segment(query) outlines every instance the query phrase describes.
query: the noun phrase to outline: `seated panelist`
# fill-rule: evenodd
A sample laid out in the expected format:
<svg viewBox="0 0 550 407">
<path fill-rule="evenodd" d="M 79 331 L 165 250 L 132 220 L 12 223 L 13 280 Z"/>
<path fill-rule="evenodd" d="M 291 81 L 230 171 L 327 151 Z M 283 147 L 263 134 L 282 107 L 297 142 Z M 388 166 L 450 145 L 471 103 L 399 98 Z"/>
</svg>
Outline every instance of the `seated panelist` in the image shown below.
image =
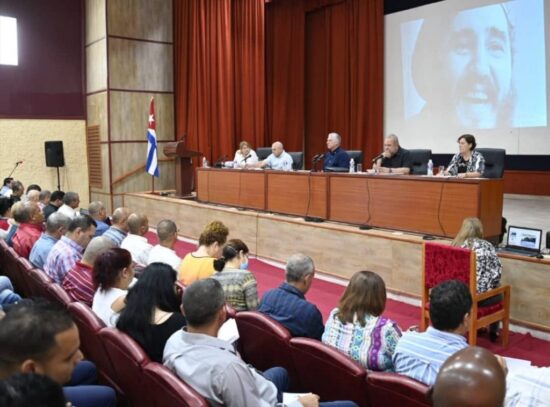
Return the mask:
<svg viewBox="0 0 550 407">
<path fill-rule="evenodd" d="M 391 134 L 384 139 L 384 151 L 375 159 L 373 167 L 376 170 L 381 173 L 393 173 L 405 175 L 411 174 L 410 173 L 412 165 L 412 160 L 409 151 L 401 147 L 397 135 Z"/>
<path fill-rule="evenodd" d="M 272 153 L 264 160 L 253 166 L 269 169 L 275 170 L 292 171 L 293 158 L 285 151 L 282 143 L 277 141 L 272 144 Z"/>
<path fill-rule="evenodd" d="M 258 157 L 254 150 L 252 150 L 250 144 L 246 141 L 241 141 L 239 145 L 239 149 L 235 152 L 234 163 L 236 163 L 236 167 L 243 168 L 247 165 L 252 165 L 258 163 Z"/>
<path fill-rule="evenodd" d="M 324 167 L 325 171 L 327 168 L 334 167 L 348 168 L 350 160 L 348 153 L 340 147 L 341 143 L 341 137 L 338 133 L 332 132 L 328 134 L 326 143 L 328 151 L 325 153 L 324 162 Z"/>
<path fill-rule="evenodd" d="M 449 175 L 456 176 L 460 178 L 477 178 L 482 176 L 485 169 L 485 160 L 482 154 L 476 151 L 475 152 L 476 142 L 475 137 L 469 134 L 465 134 L 458 137 L 459 153 L 454 156 L 446 170 L 442 173 L 437 175 Z"/>
</svg>

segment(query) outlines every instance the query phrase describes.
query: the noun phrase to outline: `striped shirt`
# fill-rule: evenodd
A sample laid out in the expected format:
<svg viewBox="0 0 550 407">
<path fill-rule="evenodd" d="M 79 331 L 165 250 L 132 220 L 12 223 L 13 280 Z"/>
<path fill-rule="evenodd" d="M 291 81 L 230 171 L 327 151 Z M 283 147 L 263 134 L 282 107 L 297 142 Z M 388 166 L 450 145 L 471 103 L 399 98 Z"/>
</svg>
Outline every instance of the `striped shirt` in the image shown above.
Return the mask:
<svg viewBox="0 0 550 407">
<path fill-rule="evenodd" d="M 79 261 L 77 261 L 72 269 L 68 272 L 63 281 L 62 286 L 70 297 L 74 300 L 82 302 L 90 307 L 92 306 L 93 299 L 95 291 L 93 286 L 92 275 L 92 267 Z"/>
<path fill-rule="evenodd" d="M 527 367 L 529 368 L 520 369 L 516 371 L 510 371 L 507 376 L 507 387 L 505 403 L 505 407 L 527 407 L 546 406 L 550 405 L 550 367 Z"/>
<path fill-rule="evenodd" d="M 418 332 L 406 332 L 398 343 L 393 357 L 393 361 L 396 373 L 402 374 L 424 383 L 429 386 L 434 384 L 437 374 L 442 364 L 452 355 L 458 351 L 468 346 L 466 339 L 460 335 L 448 332 L 438 330 L 432 327 L 428 327 L 427 331 L 422 333 Z"/>
<path fill-rule="evenodd" d="M 127 233 L 116 227 L 112 226 L 108 229 L 108 230 L 103 233 L 102 236 L 109 239 L 115 243 L 118 248 L 121 244 L 124 239 L 127 235 Z"/>
<path fill-rule="evenodd" d="M 227 302 L 237 311 L 255 310 L 258 305 L 257 283 L 255 277 L 250 271 L 231 268 L 225 268 L 222 272 L 218 272 L 212 276 L 212 277 L 220 282 L 224 290 L 226 302 Z"/>
<path fill-rule="evenodd" d="M 365 318 L 365 325 L 361 326 L 359 320 L 352 323 L 343 323 L 337 316 L 338 308 L 334 308 L 331 312 L 325 324 L 325 330 L 322 337 L 322 341 L 346 354 L 369 370 L 382 371 L 393 371 L 393 366 L 392 357 L 398 341 L 401 336 L 401 331 L 395 322 L 382 316 L 375 316 L 367 315 Z"/>
<path fill-rule="evenodd" d="M 53 246 L 49 254 L 44 267 L 44 271 L 50 276 L 55 283 L 61 284 L 66 274 L 70 271 L 77 261 L 81 260 L 84 249 L 78 243 L 63 235 L 60 240 Z"/>
</svg>

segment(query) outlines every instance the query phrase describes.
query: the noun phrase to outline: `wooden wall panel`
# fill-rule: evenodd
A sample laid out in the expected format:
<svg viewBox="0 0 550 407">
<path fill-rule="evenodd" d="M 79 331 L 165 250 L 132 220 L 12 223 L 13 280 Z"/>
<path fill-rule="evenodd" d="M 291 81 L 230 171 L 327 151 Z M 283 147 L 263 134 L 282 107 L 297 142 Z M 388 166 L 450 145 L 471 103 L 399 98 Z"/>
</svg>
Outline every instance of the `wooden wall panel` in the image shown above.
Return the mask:
<svg viewBox="0 0 550 407">
<path fill-rule="evenodd" d="M 172 94 L 164 94 L 125 92 L 112 91 L 110 95 L 110 106 L 111 112 L 110 117 L 111 141 L 130 140 L 145 140 L 148 123 L 149 106 L 151 97 L 155 97 L 156 128 L 157 136 L 157 140 L 175 141 L 174 120 L 174 106 Z"/>
<path fill-rule="evenodd" d="M 106 0 L 86 0 L 86 25 L 85 44 L 87 45 L 98 40 L 106 37 Z"/>
<path fill-rule="evenodd" d="M 109 35 L 113 35 L 134 38 L 146 39 L 155 41 L 172 42 L 172 1 L 168 0 L 109 0 L 108 5 L 108 13 Z"/>
<path fill-rule="evenodd" d="M 98 125 L 100 128 L 100 137 L 101 141 L 108 141 L 108 126 L 107 97 L 107 91 L 91 95 L 86 97 L 87 105 L 87 126 L 91 126 Z"/>
<path fill-rule="evenodd" d="M 86 48 L 86 93 L 90 93 L 108 89 L 107 88 L 107 53 L 106 46 L 107 42 L 105 38 L 94 43 Z"/>
<path fill-rule="evenodd" d="M 109 69 L 110 87 L 116 89 L 148 91 L 153 91 L 173 92 L 173 49 L 172 45 L 145 42 L 111 38 L 109 42 Z"/>
<path fill-rule="evenodd" d="M 504 193 L 550 196 L 550 171 L 504 171 Z"/>
</svg>

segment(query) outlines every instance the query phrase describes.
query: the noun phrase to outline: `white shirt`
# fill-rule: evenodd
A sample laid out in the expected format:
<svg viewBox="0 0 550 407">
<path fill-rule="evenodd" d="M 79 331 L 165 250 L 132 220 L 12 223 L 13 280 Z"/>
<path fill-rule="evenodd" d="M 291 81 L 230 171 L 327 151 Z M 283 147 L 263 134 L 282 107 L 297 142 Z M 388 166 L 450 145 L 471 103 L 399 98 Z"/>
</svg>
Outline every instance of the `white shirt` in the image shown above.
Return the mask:
<svg viewBox="0 0 550 407">
<path fill-rule="evenodd" d="M 57 213 L 60 213 L 67 216 L 71 219 L 77 216 L 78 214 L 76 210 L 65 204 L 64 204 L 58 209 Z"/>
<path fill-rule="evenodd" d="M 258 157 L 254 150 L 250 150 L 249 157 L 245 163 L 245 158 L 242 154 L 240 150 L 237 150 L 233 161 L 236 163 L 238 167 L 244 167 L 246 162 L 246 164 L 256 164 L 258 161 Z"/>
<path fill-rule="evenodd" d="M 133 261 L 143 267 L 147 265 L 148 260 L 150 252 L 153 247 L 147 240 L 145 237 L 133 234 L 128 234 L 122 242 L 120 247 L 129 251 L 131 254 Z"/>
<path fill-rule="evenodd" d="M 267 168 L 275 170 L 281 170 L 288 171 L 292 170 L 292 166 L 293 162 L 292 157 L 284 151 L 277 157 L 272 153 L 266 158 Z"/>
<path fill-rule="evenodd" d="M 164 247 L 160 245 L 156 245 L 151 249 L 147 263 L 147 265 L 151 264 L 155 262 L 159 262 L 164 263 L 169 265 L 177 272 L 179 272 L 179 267 L 182 259 L 178 256 L 174 250 Z"/>
<path fill-rule="evenodd" d="M 98 289 L 95 294 L 93 300 L 92 309 L 99 318 L 109 327 L 115 327 L 120 314 L 112 310 L 112 305 L 118 298 L 127 294 L 128 291 L 113 287 L 111 289 L 105 290 Z"/>
</svg>

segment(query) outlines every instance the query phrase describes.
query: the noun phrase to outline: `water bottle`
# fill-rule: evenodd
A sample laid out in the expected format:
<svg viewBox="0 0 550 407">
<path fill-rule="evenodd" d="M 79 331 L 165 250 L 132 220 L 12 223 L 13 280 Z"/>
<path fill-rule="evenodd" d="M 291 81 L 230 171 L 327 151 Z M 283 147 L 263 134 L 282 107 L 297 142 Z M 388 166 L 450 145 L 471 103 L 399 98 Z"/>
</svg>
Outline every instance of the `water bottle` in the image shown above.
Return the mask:
<svg viewBox="0 0 550 407">
<path fill-rule="evenodd" d="M 202 162 L 202 166 L 203 168 L 207 168 L 208 166 L 208 162 L 206 158 L 207 157 L 203 157 Z"/>
<path fill-rule="evenodd" d="M 428 161 L 427 168 L 427 175 L 429 176 L 433 176 L 433 163 L 431 159 Z"/>
<path fill-rule="evenodd" d="M 355 162 L 353 158 L 350 159 L 349 169 L 349 173 L 355 173 Z"/>
</svg>

